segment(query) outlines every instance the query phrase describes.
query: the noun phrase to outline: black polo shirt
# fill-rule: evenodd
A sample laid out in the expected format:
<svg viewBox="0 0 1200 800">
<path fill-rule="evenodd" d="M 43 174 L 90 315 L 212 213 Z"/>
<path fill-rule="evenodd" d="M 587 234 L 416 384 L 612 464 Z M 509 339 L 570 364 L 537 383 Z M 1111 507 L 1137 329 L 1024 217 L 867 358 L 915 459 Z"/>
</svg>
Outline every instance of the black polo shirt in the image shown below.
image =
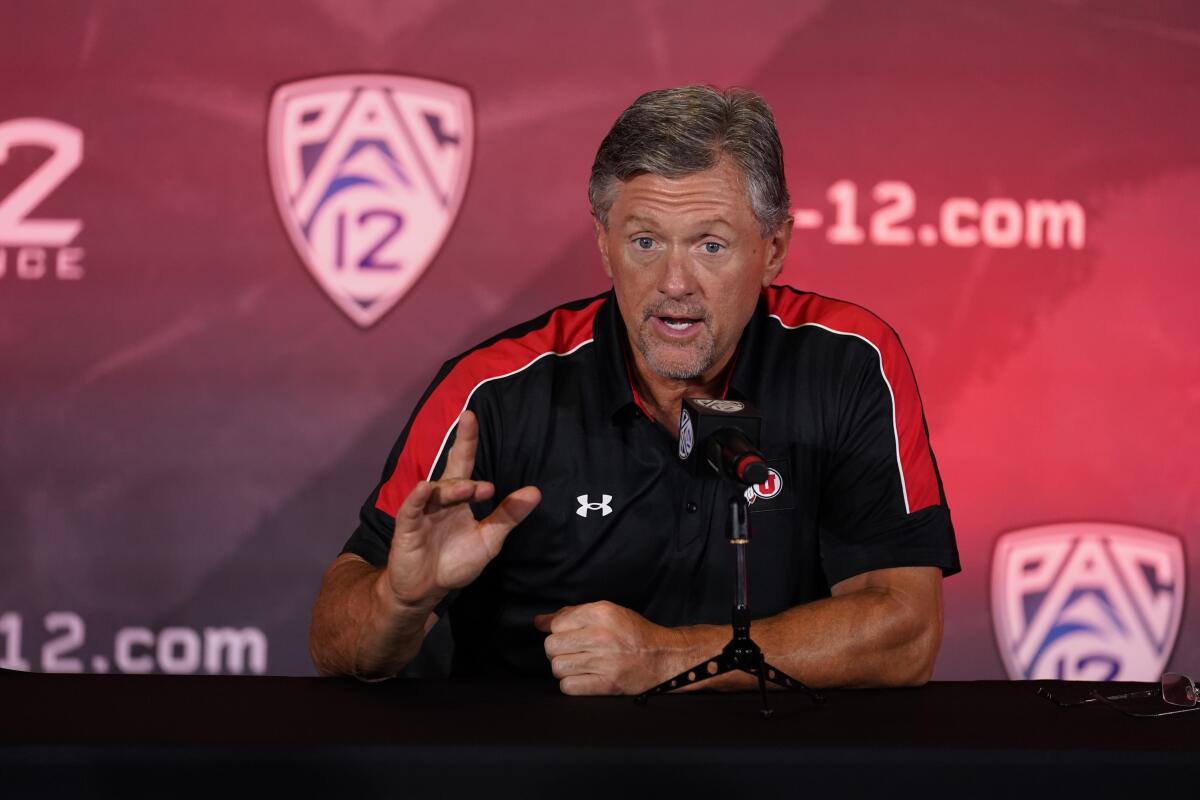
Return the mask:
<svg viewBox="0 0 1200 800">
<path fill-rule="evenodd" d="M 629 380 L 626 333 L 612 292 L 566 304 L 498 336 L 446 363 L 421 400 L 388 458 L 381 481 L 362 508 L 360 525 L 343 548 L 380 567 L 386 563 L 396 510 L 418 480 L 440 476 L 461 411 L 470 407 L 478 416 L 481 433 L 474 477 L 495 482 L 497 499 L 473 508 L 478 518 L 490 513 L 498 499 L 528 483 L 539 487 L 544 498 L 534 512 L 510 534 L 500 553 L 477 580 L 438 607 L 449 616 L 455 644 L 453 674 L 550 674 L 534 615 L 569 605 L 608 599 L 666 627 L 730 621 L 733 549 L 727 539 L 728 490 L 717 480 L 690 477 L 679 463 L 676 438 L 647 416 Z M 752 493 L 750 563 L 751 610 L 757 619 L 828 595 L 831 585 L 865 571 L 896 566 L 938 566 L 948 575 L 960 570 L 954 535 L 911 367 L 894 331 L 862 307 L 776 285 L 765 291 L 740 341 L 725 389 L 727 398 L 744 400 L 762 410 L 762 446 L 772 477 Z"/>
</svg>

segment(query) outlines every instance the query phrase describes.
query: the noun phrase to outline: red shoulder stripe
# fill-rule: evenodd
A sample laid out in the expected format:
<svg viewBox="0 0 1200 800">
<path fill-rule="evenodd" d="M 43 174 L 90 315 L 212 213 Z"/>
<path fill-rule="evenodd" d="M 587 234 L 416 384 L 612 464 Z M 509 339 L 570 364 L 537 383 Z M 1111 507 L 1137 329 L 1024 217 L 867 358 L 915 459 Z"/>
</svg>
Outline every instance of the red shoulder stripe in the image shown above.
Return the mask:
<svg viewBox="0 0 1200 800">
<path fill-rule="evenodd" d="M 380 488 L 375 507 L 392 517 L 418 481 L 429 480 L 453 429 L 477 389 L 485 383 L 519 373 L 544 357 L 565 355 L 592 341 L 593 319 L 605 298 L 601 297 L 584 307 L 577 309 L 559 309 L 551 313 L 545 325 L 515 338 L 504 338 L 470 352 L 461 358 L 429 395 L 416 413 L 392 473 Z"/>
<path fill-rule="evenodd" d="M 772 286 L 767 289 L 768 313 L 786 327 L 818 326 L 835 333 L 858 337 L 872 346 L 879 355 L 881 372 L 893 399 L 893 426 L 896 437 L 897 465 L 905 495 L 906 510 L 910 513 L 941 502 L 937 477 L 926 432 L 922 406 L 912 368 L 895 332 L 876 316 L 860 306 L 810 293 L 797 292 L 785 287 Z"/>
</svg>

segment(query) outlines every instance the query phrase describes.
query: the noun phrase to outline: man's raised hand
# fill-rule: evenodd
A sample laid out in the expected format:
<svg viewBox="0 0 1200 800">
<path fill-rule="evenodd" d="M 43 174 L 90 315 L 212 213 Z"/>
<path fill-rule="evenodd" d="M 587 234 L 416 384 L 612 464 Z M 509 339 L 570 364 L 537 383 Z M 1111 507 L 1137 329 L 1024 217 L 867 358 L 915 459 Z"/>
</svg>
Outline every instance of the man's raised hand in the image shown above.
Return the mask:
<svg viewBox="0 0 1200 800">
<path fill-rule="evenodd" d="M 471 480 L 479 435 L 478 422 L 473 412 L 465 411 L 459 421 L 455 441 L 448 455 L 444 473 L 438 481 L 420 481 L 397 510 L 386 576 L 392 594 L 401 605 L 431 609 L 450 591 L 468 585 L 498 553 L 509 532 L 529 515 L 541 500 L 537 487 L 526 486 L 505 497 L 487 518 L 477 522 L 468 504 L 489 500 L 496 490 L 491 482 Z"/>
</svg>

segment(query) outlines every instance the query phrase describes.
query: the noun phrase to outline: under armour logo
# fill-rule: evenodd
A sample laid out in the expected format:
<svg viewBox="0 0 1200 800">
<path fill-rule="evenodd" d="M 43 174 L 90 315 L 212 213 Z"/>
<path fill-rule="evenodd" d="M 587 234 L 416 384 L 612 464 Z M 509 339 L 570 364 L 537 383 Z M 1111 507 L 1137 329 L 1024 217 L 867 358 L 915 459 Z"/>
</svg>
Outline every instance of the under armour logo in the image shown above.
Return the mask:
<svg viewBox="0 0 1200 800">
<path fill-rule="evenodd" d="M 606 516 L 613 512 L 610 503 L 613 496 L 603 493 L 601 502 L 597 503 L 589 502 L 589 496 L 586 494 L 576 497 L 580 505 L 576 513 L 582 517 L 587 517 L 590 511 L 599 510 L 602 516 Z"/>
</svg>

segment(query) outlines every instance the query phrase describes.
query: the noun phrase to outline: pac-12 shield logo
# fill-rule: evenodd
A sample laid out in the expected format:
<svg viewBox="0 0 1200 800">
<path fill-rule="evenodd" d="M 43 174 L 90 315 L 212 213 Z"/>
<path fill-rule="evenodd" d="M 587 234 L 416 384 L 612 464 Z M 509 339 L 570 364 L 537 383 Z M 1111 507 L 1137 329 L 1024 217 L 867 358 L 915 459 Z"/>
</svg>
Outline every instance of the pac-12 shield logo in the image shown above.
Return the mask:
<svg viewBox="0 0 1200 800">
<path fill-rule="evenodd" d="M 465 89 L 436 81 L 393 75 L 360 74 L 323 77 L 282 85 L 273 94 L 269 118 L 268 157 L 275 199 L 293 244 L 320 285 L 350 318 L 364 328 L 374 323 L 404 295 L 428 267 L 442 245 L 459 210 L 467 182 L 473 139 L 471 99 Z"/>
<path fill-rule="evenodd" d="M 1184 600 L 1185 564 L 1181 542 L 1172 535 L 1136 527 L 1101 523 L 1069 523 L 1037 527 L 1008 533 L 998 539 L 992 563 L 992 609 L 996 639 L 1010 679 L 1124 680 L 1151 681 L 1160 678 L 1176 642 Z"/>
<path fill-rule="evenodd" d="M 682 460 L 686 460 L 691 453 L 694 443 L 694 429 L 691 416 L 685 407 L 681 412 L 678 448 L 678 457 Z"/>
<path fill-rule="evenodd" d="M 694 402 L 698 405 L 720 413 L 736 413 L 745 409 L 745 404 L 738 401 L 719 399 L 695 399 Z"/>
</svg>

